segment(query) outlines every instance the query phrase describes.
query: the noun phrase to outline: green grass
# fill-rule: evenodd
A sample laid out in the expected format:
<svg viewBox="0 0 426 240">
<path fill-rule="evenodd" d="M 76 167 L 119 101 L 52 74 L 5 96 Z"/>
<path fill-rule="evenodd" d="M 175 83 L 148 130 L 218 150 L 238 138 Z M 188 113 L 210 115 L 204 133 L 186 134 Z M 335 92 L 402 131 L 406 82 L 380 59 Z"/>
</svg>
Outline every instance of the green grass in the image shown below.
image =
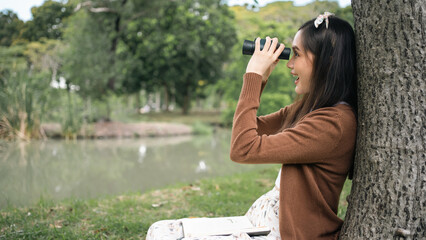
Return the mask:
<svg viewBox="0 0 426 240">
<path fill-rule="evenodd" d="M 214 217 L 222 216 L 243 215 L 257 198 L 271 189 L 274 183 L 278 169 L 276 166 L 238 174 L 232 176 L 201 180 L 189 185 L 179 184 L 158 190 L 153 190 L 143 194 L 135 193 L 90 200 L 67 200 L 56 203 L 42 198 L 37 205 L 24 208 L 10 208 L 0 210 L 0 239 L 134 239 L 144 239 L 149 226 L 156 221 L 164 219 L 175 219 L 187 217 L 199 217 L 203 216 Z M 343 217 L 346 212 L 346 206 L 345 199 L 350 190 L 350 182 L 347 182 L 344 187 L 338 216 Z"/>
</svg>

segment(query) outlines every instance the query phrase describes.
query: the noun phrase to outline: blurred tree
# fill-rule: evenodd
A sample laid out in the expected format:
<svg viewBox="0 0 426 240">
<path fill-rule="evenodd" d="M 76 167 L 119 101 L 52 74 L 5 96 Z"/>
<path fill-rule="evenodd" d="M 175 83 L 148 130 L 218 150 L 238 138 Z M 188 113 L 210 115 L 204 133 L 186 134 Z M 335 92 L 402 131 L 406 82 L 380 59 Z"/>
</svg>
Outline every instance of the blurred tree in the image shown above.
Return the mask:
<svg viewBox="0 0 426 240">
<path fill-rule="evenodd" d="M 89 97 L 97 99 L 101 99 L 107 96 L 108 92 L 108 81 L 115 72 L 115 66 L 111 65 L 114 55 L 111 51 L 110 27 L 104 19 L 94 19 L 87 11 L 80 11 L 69 18 L 69 26 L 65 32 L 66 47 L 63 56 L 64 60 L 63 73 L 67 81 L 67 85 L 74 84 L 79 86 L 79 94 L 85 98 Z"/>
<path fill-rule="evenodd" d="M 42 38 L 55 39 L 61 39 L 64 26 L 64 20 L 72 14 L 72 5 L 64 3 L 51 0 L 47 0 L 39 7 L 33 7 L 31 10 L 33 18 L 29 21 L 25 22 L 20 38 L 32 41 L 37 41 Z"/>
<path fill-rule="evenodd" d="M 231 12 L 217 0 L 172 2 L 168 1 L 123 1 L 120 6 L 114 5 L 109 1 L 93 1 L 89 4 L 84 2 L 77 5 L 77 9 L 85 7 L 88 11 L 86 16 L 74 17 L 84 19 L 79 24 L 69 23 L 79 27 L 69 31 L 70 49 L 70 54 L 78 57 L 72 49 L 78 48 L 83 49 L 81 54 L 92 55 L 96 51 L 103 52 L 102 73 L 87 73 L 99 77 L 112 71 L 117 75 L 108 77 L 115 80 L 113 84 L 108 83 L 106 88 L 97 85 L 97 92 L 102 95 L 106 92 L 100 89 L 108 89 L 118 92 L 134 93 L 143 88 L 149 91 L 163 89 L 166 105 L 170 94 L 174 94 L 186 113 L 189 111 L 190 95 L 208 83 L 214 81 L 220 74 L 223 62 L 227 59 L 228 51 L 233 42 L 228 39 L 235 39 Z M 85 43 L 92 45 L 87 40 L 96 36 L 98 42 L 97 47 L 85 47 Z M 68 72 L 76 78 L 84 72 L 74 73 Z M 79 68 L 88 65 L 82 62 Z M 88 22 L 96 21 L 96 26 Z M 95 30 L 98 28 L 102 27 L 103 31 Z M 122 23 L 117 28 L 117 22 Z"/>
<path fill-rule="evenodd" d="M 39 127 L 46 113 L 50 108 L 54 98 L 52 95 L 51 81 L 57 80 L 61 60 L 58 53 L 62 48 L 59 40 L 45 39 L 42 41 L 15 45 L 8 48 L 4 47 L 0 47 L 0 124 L 8 131 L 2 132 L 10 138 L 35 138 L 40 137 Z"/>
<path fill-rule="evenodd" d="M 150 65 L 151 73 L 157 84 L 164 87 L 166 92 L 170 89 L 174 89 L 177 102 L 182 108 L 182 113 L 187 114 L 190 108 L 190 101 L 192 96 L 197 90 L 215 82 L 221 75 L 224 62 L 228 59 L 231 47 L 235 44 L 236 37 L 232 13 L 231 13 L 226 5 L 222 5 L 219 0 L 209 0 L 199 1 L 188 0 L 177 2 L 170 2 L 160 13 L 158 20 L 154 22 L 156 31 L 148 37 L 147 42 L 150 44 L 147 49 L 148 54 L 146 60 Z"/>
<path fill-rule="evenodd" d="M 30 70 L 38 72 L 44 72 L 50 77 L 52 81 L 58 80 L 59 76 L 60 67 L 62 64 L 62 60 L 60 57 L 60 52 L 63 47 L 63 43 L 59 40 L 51 39 L 44 39 L 40 41 L 28 43 L 24 52 L 24 54 L 27 60 L 27 64 L 30 65 Z"/>
<path fill-rule="evenodd" d="M 18 16 L 13 12 L 9 10 L 5 10 L 1 12 L 0 13 L 0 46 L 8 46 L 12 45 L 13 41 L 17 39 L 24 24 L 24 22 L 18 18 Z"/>
<path fill-rule="evenodd" d="M 71 2 L 77 7 L 75 9 L 76 13 L 70 18 L 68 27 L 65 34 L 65 40 L 68 45 L 64 55 L 65 60 L 64 71 L 67 80 L 67 84 L 74 84 L 79 86 L 79 94 L 89 102 L 93 99 L 104 101 L 107 107 L 107 118 L 111 117 L 108 99 L 109 94 L 114 93 L 131 93 L 139 90 L 141 87 L 130 86 L 126 83 L 141 81 L 141 62 L 135 56 L 138 46 L 137 42 L 141 42 L 140 38 L 132 39 L 131 32 L 128 31 L 130 25 L 131 30 L 133 25 L 143 23 L 147 16 L 153 15 L 155 8 L 161 1 L 140 1 L 126 0 L 114 1 L 106 0 L 78 1 L 76 0 Z M 123 88 L 124 84 L 127 88 Z"/>
<path fill-rule="evenodd" d="M 335 15 L 347 21 L 354 27 L 354 18 L 351 5 L 344 8 L 339 8 L 335 10 Z"/>
<path fill-rule="evenodd" d="M 127 93 L 134 93 L 138 92 L 143 88 L 151 92 L 156 85 L 151 74 L 153 65 L 149 65 L 147 58 L 156 52 L 149 51 L 157 42 L 152 42 L 153 38 L 151 35 L 155 33 L 158 29 L 157 27 L 158 19 L 160 19 L 160 13 L 164 7 L 168 4 L 168 0 L 147 1 L 133 0 L 129 0 L 123 10 L 122 32 L 119 39 L 116 53 L 119 60 L 121 72 L 121 91 Z"/>
<path fill-rule="evenodd" d="M 6 47 L 0 46 L 0 81 L 1 83 L 1 78 L 5 77 L 7 75 L 20 71 L 26 71 L 28 67 L 27 59 L 24 53 L 26 49 L 26 45 L 16 45 L 14 46 Z"/>
<path fill-rule="evenodd" d="M 49 89 L 49 83 L 63 76 L 67 83 L 69 102 L 73 102 L 75 108 L 69 104 L 68 114 L 63 113 L 66 98 L 58 100 L 63 94 L 64 89 L 55 89 L 56 96 L 51 91 L 45 92 L 35 87 L 25 88 L 28 94 L 31 90 L 38 91 L 35 95 L 33 109 L 37 116 L 54 115 L 54 121 L 63 121 L 62 114 L 72 120 L 69 124 L 75 126 L 72 131 L 77 131 L 78 124 L 71 123 L 82 115 L 92 112 L 101 118 L 101 113 L 90 104 L 111 102 L 110 94 L 138 94 L 142 89 L 146 92 L 161 92 L 164 100 L 163 104 L 167 105 L 168 99 L 175 98 L 185 111 L 189 110 L 191 99 L 214 95 L 217 107 L 226 101 L 229 107 L 225 109 L 231 121 L 241 86 L 241 78 L 244 73 L 249 57 L 241 55 L 241 44 L 244 39 L 253 39 L 258 36 L 276 36 L 288 47 L 297 28 L 301 23 L 325 10 L 333 11 L 339 16 L 339 10 L 329 9 L 339 5 L 320 2 L 300 7 L 293 6 L 292 2 L 275 2 L 253 11 L 243 7 L 230 7 L 220 4 L 220 0 L 189 0 L 179 1 L 157 0 L 68 0 L 54 1 L 48 0 L 41 6 L 32 9 L 33 19 L 25 23 L 19 20 L 14 13 L 7 11 L 0 12 L 0 45 L 0 85 L 9 89 L 16 89 L 11 83 L 15 81 L 23 86 L 30 86 L 28 82 L 44 82 L 36 87 Z M 283 60 L 271 76 L 262 98 L 264 102 L 259 110 L 260 114 L 275 111 L 286 104 L 294 95 L 293 81 Z M 350 14 L 349 8 L 342 10 L 342 17 Z M 52 99 L 57 100 L 56 108 L 51 107 Z M 234 28 L 234 15 L 236 19 L 236 36 Z M 83 103 L 76 93 L 85 98 Z M 49 110 L 50 114 L 43 114 L 44 110 Z M 9 94 L 21 92 L 13 90 Z M 14 99 L 9 95 L 5 99 Z M 24 100 L 23 96 L 16 99 Z M 5 106 L 10 105 L 4 100 Z"/>
</svg>

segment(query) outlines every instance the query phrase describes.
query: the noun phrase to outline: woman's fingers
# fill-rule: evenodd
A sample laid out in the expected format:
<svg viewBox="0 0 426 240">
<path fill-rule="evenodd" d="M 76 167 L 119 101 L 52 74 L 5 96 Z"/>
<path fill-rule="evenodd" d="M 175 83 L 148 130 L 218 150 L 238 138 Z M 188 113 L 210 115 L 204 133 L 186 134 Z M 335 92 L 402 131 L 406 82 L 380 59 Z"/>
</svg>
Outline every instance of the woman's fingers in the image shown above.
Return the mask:
<svg viewBox="0 0 426 240">
<path fill-rule="evenodd" d="M 285 47 L 285 45 L 281 43 L 278 49 L 276 49 L 276 52 L 275 50 L 273 57 L 274 55 L 274 58 L 278 59 L 278 58 L 283 51 Z"/>
<path fill-rule="evenodd" d="M 271 44 L 271 39 L 268 35 L 265 39 L 266 39 L 264 46 L 262 51 L 264 52 L 268 52 L 270 48 Z"/>
<path fill-rule="evenodd" d="M 272 54 L 276 52 L 278 50 L 277 48 L 278 42 L 278 38 L 275 37 L 271 39 L 268 35 L 265 39 L 265 43 L 262 50 L 260 50 L 260 39 L 258 36 L 255 40 L 255 52 L 258 51 L 267 52 Z M 282 50 L 281 51 L 282 53 Z"/>
<path fill-rule="evenodd" d="M 270 50 L 273 54 L 276 50 L 278 42 L 278 37 L 277 39 L 276 37 L 272 39 L 272 42 L 270 48 Z"/>
<path fill-rule="evenodd" d="M 255 52 L 261 51 L 260 50 L 260 37 L 257 37 L 255 41 Z"/>
<path fill-rule="evenodd" d="M 267 79 L 272 71 L 278 63 L 279 61 L 278 57 L 284 49 L 284 45 L 282 43 L 277 50 L 278 41 L 277 37 L 272 39 L 268 36 L 266 39 L 264 46 L 262 50 L 260 50 L 260 38 L 255 38 L 255 51 L 248 64 L 245 72 L 253 72 L 263 76 L 263 79 Z"/>
<path fill-rule="evenodd" d="M 275 56 L 275 53 L 279 52 L 278 56 L 277 57 L 280 55 L 284 48 L 282 48 L 280 52 L 277 48 L 278 42 L 278 38 L 275 37 L 271 39 L 268 35 L 266 38 L 266 39 L 263 50 L 262 51 L 270 54 Z M 282 43 L 280 46 L 281 47 Z"/>
</svg>

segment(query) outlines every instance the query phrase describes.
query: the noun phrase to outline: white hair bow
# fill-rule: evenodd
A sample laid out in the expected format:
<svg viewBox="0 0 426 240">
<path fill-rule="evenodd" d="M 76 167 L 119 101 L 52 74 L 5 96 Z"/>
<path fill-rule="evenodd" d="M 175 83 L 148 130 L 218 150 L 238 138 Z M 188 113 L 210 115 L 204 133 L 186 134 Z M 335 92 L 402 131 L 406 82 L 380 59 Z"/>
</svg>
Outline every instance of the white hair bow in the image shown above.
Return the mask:
<svg viewBox="0 0 426 240">
<path fill-rule="evenodd" d="M 323 12 L 325 13 L 321 15 L 321 14 L 318 16 L 314 22 L 315 27 L 318 28 L 318 27 L 324 20 L 325 18 L 326 24 L 326 28 L 328 29 L 329 20 L 328 19 L 329 16 L 333 16 L 335 14 L 328 12 Z"/>
</svg>

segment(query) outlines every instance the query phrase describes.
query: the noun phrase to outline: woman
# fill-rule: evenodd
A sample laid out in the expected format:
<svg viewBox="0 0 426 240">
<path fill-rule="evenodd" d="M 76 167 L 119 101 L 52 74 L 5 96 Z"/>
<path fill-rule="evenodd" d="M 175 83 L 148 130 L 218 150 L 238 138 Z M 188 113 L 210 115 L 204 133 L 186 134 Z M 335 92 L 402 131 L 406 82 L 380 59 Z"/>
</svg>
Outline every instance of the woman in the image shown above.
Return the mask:
<svg viewBox="0 0 426 240">
<path fill-rule="evenodd" d="M 337 239 L 343 221 L 337 215 L 339 196 L 346 178 L 352 167 L 356 135 L 356 61 L 354 32 L 348 23 L 327 12 L 302 25 L 293 40 L 293 56 L 286 65 L 291 69 L 291 74 L 297 77 L 295 91 L 300 97 L 295 103 L 269 115 L 259 117 L 255 116 L 260 103 L 260 96 L 267 82 L 268 77 L 278 63 L 278 57 L 284 48 L 282 43 L 277 50 L 278 39 L 267 37 L 263 50 L 260 50 L 260 38 L 255 41 L 255 51 L 248 64 L 243 80 L 243 85 L 234 117 L 231 141 L 231 160 L 241 163 L 265 164 L 269 163 L 282 164 L 275 188 L 257 200 L 246 214 L 255 225 L 267 225 L 273 230 L 265 239 Z M 161 237 L 161 231 L 174 232 L 160 229 L 168 229 L 173 225 L 176 229 L 176 237 L 182 232 L 178 221 L 153 224 L 146 239 L 174 239 Z M 239 234 L 233 236 L 223 237 L 211 237 L 207 239 L 250 239 L 247 235 Z"/>
</svg>

